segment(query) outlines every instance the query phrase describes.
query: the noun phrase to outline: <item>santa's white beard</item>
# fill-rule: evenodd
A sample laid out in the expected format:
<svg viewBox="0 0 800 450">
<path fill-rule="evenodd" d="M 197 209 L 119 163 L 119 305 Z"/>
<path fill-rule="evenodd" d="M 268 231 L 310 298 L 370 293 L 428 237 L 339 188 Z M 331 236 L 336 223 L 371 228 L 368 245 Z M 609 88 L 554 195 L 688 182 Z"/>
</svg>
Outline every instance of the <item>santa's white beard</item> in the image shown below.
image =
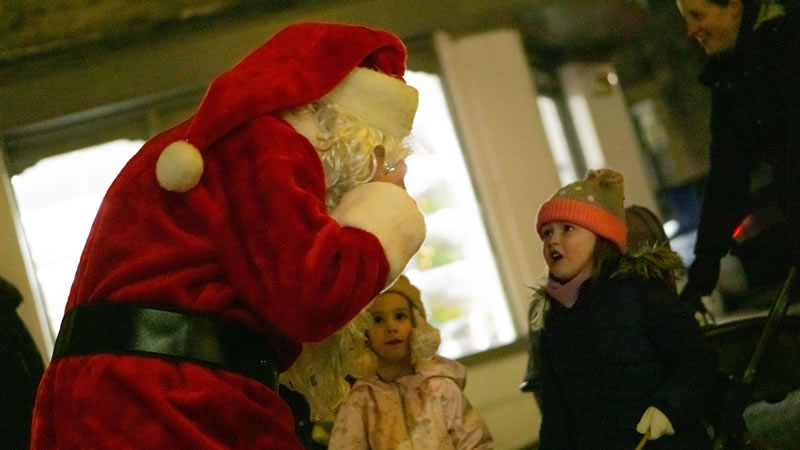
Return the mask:
<svg viewBox="0 0 800 450">
<path fill-rule="evenodd" d="M 334 209 L 343 194 L 359 185 L 370 181 L 374 176 L 376 169 L 374 150 L 379 145 L 384 147 L 385 151 L 384 165 L 391 168 L 399 161 L 407 157 L 412 152 L 405 144 L 405 137 L 388 136 L 368 125 L 363 121 L 326 103 L 315 103 L 297 109 L 285 112 L 282 116 L 317 149 L 324 170 L 326 185 L 326 205 L 329 211 Z"/>
</svg>

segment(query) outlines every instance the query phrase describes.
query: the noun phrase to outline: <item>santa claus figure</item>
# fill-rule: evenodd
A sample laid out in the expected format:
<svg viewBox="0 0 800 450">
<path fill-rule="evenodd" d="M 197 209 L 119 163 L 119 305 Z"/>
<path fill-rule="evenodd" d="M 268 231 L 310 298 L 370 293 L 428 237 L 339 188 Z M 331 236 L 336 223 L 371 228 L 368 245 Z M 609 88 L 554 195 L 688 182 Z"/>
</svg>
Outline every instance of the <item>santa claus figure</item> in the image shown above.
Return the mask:
<svg viewBox="0 0 800 450">
<path fill-rule="evenodd" d="M 403 188 L 405 145 L 417 106 L 417 92 L 402 80 L 407 52 L 399 39 L 389 33 L 356 26 L 325 24 L 297 24 L 284 29 L 211 84 L 196 113 L 185 122 L 154 137 L 127 164 L 107 192 L 94 223 L 79 264 L 51 362 L 42 381 L 36 400 L 32 448 L 136 448 L 247 449 L 300 448 L 289 408 L 276 393 L 277 376 L 298 358 L 304 343 L 320 341 L 343 327 L 398 275 L 425 238 L 424 222 L 418 207 Z"/>
</svg>

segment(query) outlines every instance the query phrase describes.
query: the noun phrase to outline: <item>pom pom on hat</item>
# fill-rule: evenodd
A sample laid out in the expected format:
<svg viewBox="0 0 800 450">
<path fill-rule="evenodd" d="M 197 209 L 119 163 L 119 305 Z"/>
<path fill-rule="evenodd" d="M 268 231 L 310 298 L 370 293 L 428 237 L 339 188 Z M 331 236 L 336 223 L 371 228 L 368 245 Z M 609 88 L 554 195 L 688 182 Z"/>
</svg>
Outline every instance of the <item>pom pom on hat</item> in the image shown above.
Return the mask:
<svg viewBox="0 0 800 450">
<path fill-rule="evenodd" d="M 156 175 L 159 185 L 166 190 L 176 192 L 185 192 L 191 189 L 198 184 L 204 169 L 204 165 L 202 156 L 200 152 L 196 147 L 185 141 L 175 141 L 165 147 L 158 159 L 156 165 Z"/>
<path fill-rule="evenodd" d="M 613 242 L 624 252 L 627 245 L 627 230 L 624 207 L 624 180 L 622 174 L 610 169 L 597 169 L 589 172 L 584 180 L 572 183 L 560 189 L 540 207 L 537 219 L 537 231 L 541 238 L 544 225 L 551 222 L 569 222 L 584 228 Z"/>
</svg>

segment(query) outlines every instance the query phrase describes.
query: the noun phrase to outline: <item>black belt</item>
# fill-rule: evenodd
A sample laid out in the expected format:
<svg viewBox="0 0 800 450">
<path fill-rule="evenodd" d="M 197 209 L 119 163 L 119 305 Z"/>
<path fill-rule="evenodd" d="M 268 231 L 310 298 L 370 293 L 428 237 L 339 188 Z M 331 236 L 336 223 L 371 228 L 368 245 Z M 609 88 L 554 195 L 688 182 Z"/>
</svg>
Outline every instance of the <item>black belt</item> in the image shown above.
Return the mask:
<svg viewBox="0 0 800 450">
<path fill-rule="evenodd" d="M 176 361 L 186 361 L 238 373 L 259 381 L 277 392 L 277 373 L 275 358 L 265 337 L 240 324 L 194 313 L 159 309 L 127 303 L 92 302 L 72 309 L 64 317 L 54 348 L 53 359 L 73 356 L 106 353 L 115 354 L 128 354 L 157 357 Z"/>
</svg>

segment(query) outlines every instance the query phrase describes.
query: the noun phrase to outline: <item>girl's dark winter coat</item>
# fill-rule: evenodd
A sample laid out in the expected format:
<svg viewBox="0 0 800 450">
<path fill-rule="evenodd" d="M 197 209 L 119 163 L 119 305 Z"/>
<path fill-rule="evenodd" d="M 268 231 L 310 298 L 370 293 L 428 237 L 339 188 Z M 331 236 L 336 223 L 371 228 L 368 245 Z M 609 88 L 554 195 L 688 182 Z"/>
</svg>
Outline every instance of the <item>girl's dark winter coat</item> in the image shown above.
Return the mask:
<svg viewBox="0 0 800 450">
<path fill-rule="evenodd" d="M 535 290 L 531 312 L 532 333 L 538 333 L 535 359 L 539 366 L 536 376 L 536 392 L 543 418 L 540 434 L 541 449 L 633 449 L 641 438 L 635 427 L 648 406 L 655 406 L 667 416 L 675 429 L 675 436 L 664 436 L 647 444 L 650 449 L 696 449 L 708 446 L 708 438 L 700 418 L 701 399 L 713 382 L 717 358 L 716 351 L 707 343 L 699 326 L 689 311 L 678 303 L 672 278 L 673 270 L 680 265 L 680 259 L 670 250 L 664 247 L 622 257 L 620 264 L 610 275 L 594 277 L 584 283 L 574 306 L 568 309 L 547 297 L 543 289 Z"/>
</svg>

